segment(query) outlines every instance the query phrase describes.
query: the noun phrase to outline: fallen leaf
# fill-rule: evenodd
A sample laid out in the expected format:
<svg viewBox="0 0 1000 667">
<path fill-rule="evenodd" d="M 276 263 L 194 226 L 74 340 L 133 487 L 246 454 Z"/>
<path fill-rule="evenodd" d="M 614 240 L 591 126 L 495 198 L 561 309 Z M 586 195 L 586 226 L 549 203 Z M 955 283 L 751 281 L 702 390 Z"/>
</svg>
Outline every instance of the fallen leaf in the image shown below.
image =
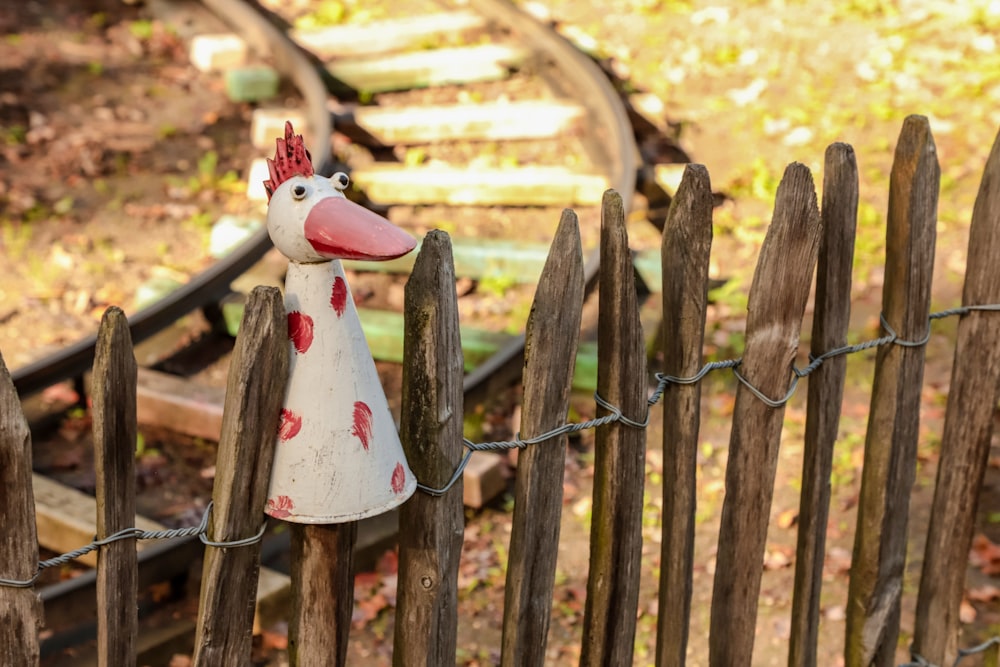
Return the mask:
<svg viewBox="0 0 1000 667">
<path fill-rule="evenodd" d="M 357 627 L 362 627 L 370 621 L 375 619 L 381 611 L 388 606 L 388 601 L 382 594 L 376 594 L 356 602 L 352 616 L 352 623 Z"/>
<path fill-rule="evenodd" d="M 793 561 L 793 552 L 791 548 L 779 546 L 771 549 L 765 553 L 763 568 L 768 571 L 782 569 L 791 565 Z"/>
<path fill-rule="evenodd" d="M 846 617 L 846 611 L 844 605 L 836 605 L 826 609 L 823 613 L 824 618 L 830 621 L 843 621 Z"/>
<path fill-rule="evenodd" d="M 148 589 L 154 602 L 158 603 L 168 599 L 173 595 L 173 590 L 170 582 L 160 582 L 162 583 L 152 584 Z M 170 665 L 174 665 L 172 661 Z"/>
<path fill-rule="evenodd" d="M 831 547 L 828 551 L 825 561 L 825 570 L 828 574 L 835 575 L 846 574 L 850 571 L 852 556 L 848 550 L 840 547 Z"/>
<path fill-rule="evenodd" d="M 969 624 L 975 621 L 977 614 L 975 609 L 968 600 L 963 599 L 960 605 L 959 614 L 960 623 Z"/>
<path fill-rule="evenodd" d="M 277 632 L 269 630 L 265 630 L 261 632 L 261 644 L 263 649 L 270 650 L 283 650 L 287 649 L 288 643 L 288 638 L 286 633 Z"/>
<path fill-rule="evenodd" d="M 991 575 L 996 574 L 1000 574 L 1000 546 L 992 542 L 989 538 L 982 534 L 977 534 L 973 539 L 972 545 L 969 557 L 970 564 L 978 568 L 985 574 Z"/>
<path fill-rule="evenodd" d="M 381 574 L 384 575 L 396 574 L 398 570 L 398 554 L 393 548 L 383 553 L 376 565 L 376 571 Z"/>
<path fill-rule="evenodd" d="M 785 529 L 791 528 L 792 526 L 796 525 L 798 518 L 798 509 L 789 509 L 780 513 L 777 518 L 777 524 L 780 528 Z"/>
<path fill-rule="evenodd" d="M 389 606 L 396 607 L 398 576 L 397 574 L 388 574 L 383 579 L 382 585 L 379 590 L 379 594 L 383 595 L 386 599 Z"/>
<path fill-rule="evenodd" d="M 75 404 L 79 402 L 80 398 L 79 394 L 74 390 L 71 383 L 61 383 L 47 388 L 42 393 L 43 400 L 47 403 L 60 403 Z"/>
<path fill-rule="evenodd" d="M 966 594 L 966 598 L 971 601 L 978 602 L 989 602 L 1000 598 L 1000 588 L 991 584 L 984 585 L 969 589 Z"/>
<path fill-rule="evenodd" d="M 362 599 L 377 588 L 381 581 L 381 576 L 376 572 L 364 572 L 355 574 L 354 596 L 356 601 Z"/>
</svg>

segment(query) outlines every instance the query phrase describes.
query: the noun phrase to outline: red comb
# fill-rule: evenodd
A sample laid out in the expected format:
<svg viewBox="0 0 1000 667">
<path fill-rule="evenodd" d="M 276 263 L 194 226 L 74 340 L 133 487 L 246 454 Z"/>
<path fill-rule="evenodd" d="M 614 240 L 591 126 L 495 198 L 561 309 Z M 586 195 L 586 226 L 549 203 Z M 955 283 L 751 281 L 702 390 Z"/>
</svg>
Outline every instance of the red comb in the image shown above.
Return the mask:
<svg viewBox="0 0 1000 667">
<path fill-rule="evenodd" d="M 311 157 L 305 146 L 302 135 L 295 135 L 291 122 L 286 120 L 285 129 L 285 137 L 276 139 L 276 151 L 274 159 L 267 159 L 270 178 L 263 183 L 269 199 L 278 186 L 293 176 L 298 175 L 309 177 L 315 173 L 311 161 Z"/>
</svg>

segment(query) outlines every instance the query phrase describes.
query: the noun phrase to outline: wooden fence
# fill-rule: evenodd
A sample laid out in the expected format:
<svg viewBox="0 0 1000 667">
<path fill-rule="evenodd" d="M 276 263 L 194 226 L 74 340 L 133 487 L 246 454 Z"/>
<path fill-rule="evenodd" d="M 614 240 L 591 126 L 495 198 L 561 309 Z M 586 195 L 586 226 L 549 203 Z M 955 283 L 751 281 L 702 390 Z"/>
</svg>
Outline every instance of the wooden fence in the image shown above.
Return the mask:
<svg viewBox="0 0 1000 667">
<path fill-rule="evenodd" d="M 715 667 L 751 665 L 764 552 L 784 411 L 812 279 L 817 274 L 811 353 L 824 361 L 810 368 L 789 666 L 815 665 L 832 458 L 844 385 L 846 344 L 858 192 L 857 163 L 850 145 L 833 144 L 826 154 L 821 212 L 809 169 L 797 163 L 785 170 L 749 296 L 745 354 L 740 365 L 711 607 L 709 664 Z M 877 356 L 847 609 L 846 666 L 892 665 L 898 640 L 908 503 L 915 474 L 920 396 L 929 311 L 939 174 L 934 143 L 926 118 L 911 116 L 903 124 L 891 176 L 883 305 L 884 329 Z M 639 591 L 647 400 L 645 352 L 621 199 L 611 191 L 604 196 L 601 241 L 598 392 L 602 399 L 597 430 L 592 529 L 581 665 L 631 665 Z M 702 355 L 712 228 L 712 194 L 705 167 L 690 165 L 671 207 L 662 240 L 664 337 L 663 427 L 664 488 L 656 664 L 684 665 L 691 614 L 700 387 L 696 379 L 704 366 Z M 971 310 L 961 314 L 912 649 L 932 664 L 951 664 L 957 653 L 958 616 L 979 488 L 987 460 L 1000 378 L 1000 328 L 995 311 Z M 463 457 L 462 358 L 450 241 L 442 232 L 428 234 L 407 287 L 401 434 L 413 471 L 429 487 L 445 486 Z M 231 366 L 208 539 L 224 543 L 253 537 L 260 526 L 288 356 L 284 311 L 277 290 L 259 287 L 250 297 Z M 455 664 L 459 565 L 464 522 L 460 481 L 442 496 L 418 493 L 401 509 L 394 665 Z M 520 453 L 505 594 L 501 665 L 543 665 L 552 607 L 566 440 L 564 433 Z M 584 294 L 581 243 L 575 215 L 567 210 L 561 219 L 526 328 L 522 440 L 565 425 Z M 343 665 L 353 602 L 351 561 L 356 525 L 292 526 L 291 665 Z M 135 365 L 125 316 L 113 307 L 102 323 L 93 384 L 99 539 L 134 525 Z M 259 546 L 208 546 L 194 658 L 198 665 L 240 665 L 248 662 Z M 30 436 L 6 368 L 0 367 L 0 579 L 29 580 L 36 574 L 38 556 L 32 496 Z M 130 538 L 100 546 L 98 564 L 99 652 L 103 665 L 133 664 L 136 638 L 136 555 Z M 972 218 L 963 305 L 1000 303 L 1000 141 L 990 154 Z M 40 604 L 32 587 L 0 586 L 0 653 L 7 665 L 33 665 L 39 660 Z"/>
</svg>

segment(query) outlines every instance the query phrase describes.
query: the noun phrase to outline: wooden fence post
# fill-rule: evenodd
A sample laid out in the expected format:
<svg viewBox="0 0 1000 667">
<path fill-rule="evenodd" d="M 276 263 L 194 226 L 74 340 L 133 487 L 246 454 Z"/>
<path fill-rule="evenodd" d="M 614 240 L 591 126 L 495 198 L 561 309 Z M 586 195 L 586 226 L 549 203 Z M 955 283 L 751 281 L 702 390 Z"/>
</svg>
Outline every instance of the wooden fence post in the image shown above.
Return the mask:
<svg viewBox="0 0 1000 667">
<path fill-rule="evenodd" d="M 595 438 L 595 465 L 590 547 L 590 560 L 580 665 L 632 665 L 641 568 L 643 493 L 645 476 L 645 429 L 619 422 L 598 426 Z M 604 194 L 602 206 L 600 293 L 598 321 L 598 395 L 621 411 L 625 418 L 642 423 L 648 413 L 645 346 L 640 320 L 634 270 L 628 242 L 625 213 L 620 195 L 610 189 Z M 598 418 L 611 413 L 606 408 L 598 407 Z"/>
<path fill-rule="evenodd" d="M 737 390 L 731 435 L 711 613 L 709 664 L 713 667 L 751 665 L 762 567 L 785 405 L 770 406 L 742 383 Z M 790 387 L 792 366 L 797 350 L 802 320 L 811 285 L 821 230 L 820 219 L 812 177 L 806 166 L 795 163 L 788 166 L 777 192 L 773 218 L 762 247 L 749 296 L 745 354 L 739 371 L 746 381 L 774 402 L 783 398 Z"/>
<path fill-rule="evenodd" d="M 22 581 L 30 580 L 38 572 L 38 546 L 35 519 L 34 499 L 31 480 L 32 468 L 31 435 L 9 372 L 0 354 L 0 527 L 0 578 Z M 4 663 L 14 667 L 30 667 L 38 664 L 40 656 L 38 633 L 41 623 L 41 603 L 33 587 L 21 588 L 0 586 L 0 650 Z"/>
<path fill-rule="evenodd" d="M 92 384 L 94 453 L 96 479 L 97 539 L 104 539 L 122 530 L 135 527 L 135 480 L 134 463 L 137 433 L 136 401 L 137 369 L 127 319 L 121 308 L 112 306 L 104 313 L 96 342 Z M 98 665 L 111 667 L 135 663 L 136 658 L 138 573 L 136 544 L 134 539 L 126 539 L 101 546 L 98 553 L 97 576 L 98 632 Z"/>
<path fill-rule="evenodd" d="M 211 541 L 228 542 L 253 537 L 261 528 L 280 413 L 288 375 L 288 345 L 286 316 L 280 292 L 274 287 L 257 287 L 250 294 L 230 364 L 213 493 L 213 508 L 207 536 Z M 194 659 L 196 665 L 228 665 L 247 664 L 250 660 L 252 633 L 259 567 L 259 543 L 231 548 L 206 547 Z"/>
<path fill-rule="evenodd" d="M 515 491 L 515 503 L 505 593 L 501 662 L 504 667 L 539 667 L 545 664 L 545 648 L 551 612 L 563 490 L 565 452 L 568 438 L 563 435 L 525 449 L 520 455 Z M 582 251 L 577 216 L 572 210 L 564 210 L 539 282 L 526 329 L 523 407 L 521 425 L 521 439 L 528 439 L 564 424 L 567 420 L 569 396 L 580 329 L 584 287 Z"/>
<path fill-rule="evenodd" d="M 463 359 L 451 243 L 447 233 L 433 230 L 426 236 L 405 289 L 405 316 L 403 382 L 400 435 L 407 459 L 417 479 L 426 486 L 441 488 L 446 485 L 463 457 Z M 398 592 L 394 640 L 393 663 L 399 667 L 455 665 L 457 637 L 457 579 L 464 534 L 462 478 L 440 498 L 417 491 L 400 509 Z"/>
<path fill-rule="evenodd" d="M 830 481 L 834 444 L 837 440 L 847 363 L 846 356 L 837 356 L 827 360 L 809 376 L 803 471 L 799 515 L 788 667 L 815 667 L 819 625 L 820 599 L 830 498 Z M 818 260 L 814 319 L 811 340 L 811 351 L 815 358 L 826 352 L 846 345 L 850 317 L 851 283 L 859 192 L 856 159 L 852 147 L 841 142 L 829 146 L 826 152 L 821 216 L 823 231 Z"/>
<path fill-rule="evenodd" d="M 663 508 L 656 661 L 658 667 L 681 667 L 685 664 L 691 608 L 696 500 L 696 468 L 700 415 L 701 383 L 671 384 L 666 387 L 663 398 Z M 699 372 L 703 363 L 703 344 L 707 307 L 708 273 L 712 240 L 713 199 L 708 171 L 703 165 L 692 164 L 686 167 L 679 187 L 668 212 L 661 246 L 662 272 L 664 374 L 689 378 Z"/>
<path fill-rule="evenodd" d="M 915 476 L 916 454 L 925 345 L 907 346 L 889 344 L 878 350 L 867 434 L 847 607 L 845 655 L 847 667 L 889 666 L 894 663 L 899 627 L 900 603 L 905 562 L 909 498 Z M 887 228 L 887 255 L 882 307 L 884 319 L 902 341 L 921 342 L 927 335 L 936 228 L 936 217 L 940 175 L 935 146 L 927 119 L 919 115 L 906 117 L 898 142 L 891 174 Z"/>
<path fill-rule="evenodd" d="M 292 605 L 289 629 L 289 661 L 291 667 L 310 667 L 314 665 L 341 667 L 346 664 L 347 645 L 354 603 L 353 596 L 354 587 L 353 552 L 357 534 L 357 520 L 344 523 L 324 525 L 293 524 L 289 526 L 291 533 L 291 555 Z"/>
<path fill-rule="evenodd" d="M 917 605 L 914 651 L 933 664 L 951 664 L 956 657 L 959 626 L 958 614 L 965 583 L 965 562 L 973 536 L 978 498 L 990 449 L 1000 376 L 1000 327 L 996 312 L 972 311 L 960 319 L 935 490 Z M 973 213 L 968 246 L 963 306 L 1000 303 L 1000 188 L 1000 138 L 999 134 L 987 161 Z"/>
</svg>

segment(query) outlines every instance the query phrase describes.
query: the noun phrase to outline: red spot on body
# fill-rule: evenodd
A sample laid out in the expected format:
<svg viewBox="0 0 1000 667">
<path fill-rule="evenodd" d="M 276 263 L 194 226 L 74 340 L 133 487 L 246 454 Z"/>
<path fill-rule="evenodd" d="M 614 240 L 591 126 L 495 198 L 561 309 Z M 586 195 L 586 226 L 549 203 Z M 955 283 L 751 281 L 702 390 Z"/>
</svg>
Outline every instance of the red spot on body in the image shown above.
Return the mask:
<svg viewBox="0 0 1000 667">
<path fill-rule="evenodd" d="M 354 403 L 353 420 L 353 425 L 351 429 L 351 434 L 357 437 L 361 440 L 363 446 L 366 451 L 368 451 L 372 434 L 372 410 L 364 403 L 359 401 Z"/>
<path fill-rule="evenodd" d="M 393 471 L 391 479 L 391 488 L 395 494 L 399 494 L 403 492 L 405 485 L 406 474 L 405 469 L 401 463 L 397 463 Z"/>
<path fill-rule="evenodd" d="M 286 518 L 291 515 L 294 508 L 294 504 L 291 498 L 285 495 L 281 495 L 274 499 L 268 499 L 265 513 L 273 517 L 281 519 Z"/>
<path fill-rule="evenodd" d="M 338 316 L 342 316 L 346 309 L 348 294 L 348 288 L 346 283 L 342 277 L 337 276 L 333 282 L 330 301 L 332 307 Z"/>
<path fill-rule="evenodd" d="M 281 418 L 278 429 L 278 436 L 280 440 L 285 441 L 289 440 L 298 434 L 302 425 L 302 417 L 287 409 L 283 408 L 281 411 Z"/>
<path fill-rule="evenodd" d="M 312 344 L 314 324 L 311 317 L 298 311 L 292 311 L 287 314 L 288 334 L 295 348 L 298 353 L 305 353 Z"/>
</svg>

